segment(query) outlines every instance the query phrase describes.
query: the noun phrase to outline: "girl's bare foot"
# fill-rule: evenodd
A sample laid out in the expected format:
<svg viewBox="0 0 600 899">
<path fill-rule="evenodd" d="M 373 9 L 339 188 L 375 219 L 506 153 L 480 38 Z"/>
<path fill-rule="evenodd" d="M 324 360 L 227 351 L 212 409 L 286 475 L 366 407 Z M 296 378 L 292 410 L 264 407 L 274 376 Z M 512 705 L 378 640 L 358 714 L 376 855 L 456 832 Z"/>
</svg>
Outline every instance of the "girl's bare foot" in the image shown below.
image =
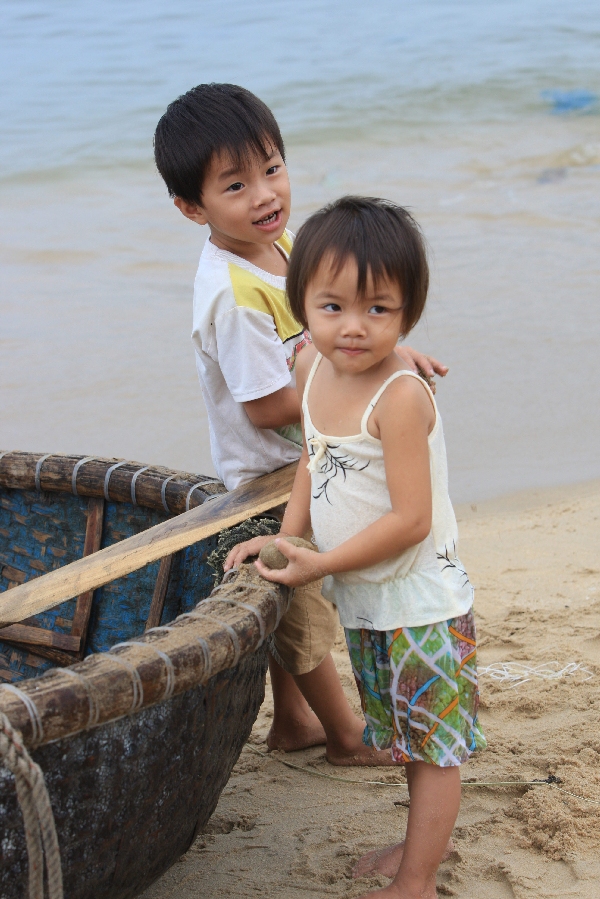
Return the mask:
<svg viewBox="0 0 600 899">
<path fill-rule="evenodd" d="M 373 850 L 361 857 L 353 869 L 352 878 L 359 878 L 372 876 L 378 873 L 386 877 L 394 878 L 398 872 L 404 851 L 404 841 L 381 849 Z M 445 851 L 442 861 L 447 860 L 454 848 L 452 841 L 450 840 Z"/>
<path fill-rule="evenodd" d="M 390 884 L 388 887 L 370 892 L 357 898 L 360 899 L 437 899 L 438 894 L 434 886 L 426 892 L 419 891 L 418 893 L 408 891 L 398 885 Z"/>
<path fill-rule="evenodd" d="M 372 876 L 376 874 L 380 874 L 393 879 L 398 871 L 404 850 L 404 841 L 381 849 L 373 850 L 361 857 L 352 870 L 352 876 L 354 879 Z"/>
</svg>

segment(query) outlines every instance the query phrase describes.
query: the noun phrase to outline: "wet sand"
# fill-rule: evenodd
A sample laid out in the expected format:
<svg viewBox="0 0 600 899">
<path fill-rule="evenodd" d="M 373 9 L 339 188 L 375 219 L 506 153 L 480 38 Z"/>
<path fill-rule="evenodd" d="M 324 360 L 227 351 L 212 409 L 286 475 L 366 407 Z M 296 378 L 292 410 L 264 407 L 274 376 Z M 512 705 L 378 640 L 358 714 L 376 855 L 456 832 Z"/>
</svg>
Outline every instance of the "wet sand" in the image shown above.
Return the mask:
<svg viewBox="0 0 600 899">
<path fill-rule="evenodd" d="M 524 787 L 464 787 L 462 807 L 454 835 L 456 850 L 438 873 L 439 896 L 487 899 L 596 899 L 600 874 L 600 739 L 597 722 L 600 705 L 600 563 L 597 556 L 600 515 L 600 480 L 570 487 L 522 493 L 458 509 L 462 557 L 476 587 L 480 669 L 498 662 L 581 663 L 593 676 L 580 672 L 554 680 L 532 679 L 516 688 L 483 673 L 481 718 L 490 748 L 463 768 L 463 781 L 530 780 L 556 774 L 562 791 L 551 785 Z M 383 878 L 355 881 L 349 876 L 354 863 L 364 852 L 402 837 L 408 812 L 405 787 L 359 785 L 315 777 L 281 765 L 281 758 L 335 777 L 364 780 L 402 780 L 402 769 L 336 769 L 326 763 L 322 749 L 262 757 L 245 748 L 206 832 L 162 879 L 144 893 L 143 899 L 177 899 L 266 896 L 272 899 L 331 896 L 355 897 L 388 881 Z M 251 745 L 262 751 L 273 710 L 269 690 L 251 738 Z M 341 631 L 335 657 L 349 698 L 359 709 Z"/>
</svg>

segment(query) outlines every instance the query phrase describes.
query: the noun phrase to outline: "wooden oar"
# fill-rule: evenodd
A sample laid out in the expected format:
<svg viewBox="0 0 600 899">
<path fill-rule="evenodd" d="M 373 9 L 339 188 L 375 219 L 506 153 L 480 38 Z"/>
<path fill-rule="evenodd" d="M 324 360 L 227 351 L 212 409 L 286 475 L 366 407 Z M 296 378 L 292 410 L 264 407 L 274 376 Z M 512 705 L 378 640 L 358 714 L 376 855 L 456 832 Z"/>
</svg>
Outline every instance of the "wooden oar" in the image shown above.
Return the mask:
<svg viewBox="0 0 600 899">
<path fill-rule="evenodd" d="M 184 548 L 253 516 L 288 501 L 297 465 L 293 463 L 182 514 L 84 558 L 0 594 L 0 627 L 15 623 L 53 607 L 66 600 L 98 587 L 141 568 L 147 564 Z"/>
</svg>

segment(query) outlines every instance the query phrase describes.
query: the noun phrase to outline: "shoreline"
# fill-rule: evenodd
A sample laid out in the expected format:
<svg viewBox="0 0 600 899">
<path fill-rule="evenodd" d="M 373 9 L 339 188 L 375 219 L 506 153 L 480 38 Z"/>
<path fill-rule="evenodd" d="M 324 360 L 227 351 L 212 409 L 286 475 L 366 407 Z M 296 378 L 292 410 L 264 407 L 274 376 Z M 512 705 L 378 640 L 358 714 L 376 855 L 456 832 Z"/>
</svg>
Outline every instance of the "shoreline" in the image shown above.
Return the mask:
<svg viewBox="0 0 600 899">
<path fill-rule="evenodd" d="M 476 888 L 481 899 L 549 899 L 556 896 L 595 899 L 600 872 L 600 740 L 593 724 L 600 709 L 600 564 L 596 558 L 600 517 L 600 479 L 571 486 L 523 491 L 493 500 L 458 506 L 461 557 L 475 586 L 480 671 L 495 663 L 579 663 L 586 669 L 554 679 L 532 679 L 516 687 L 481 672 L 481 721 L 488 740 L 488 750 L 474 756 L 463 769 L 463 781 L 531 780 L 559 776 L 561 785 L 464 787 L 462 807 L 454 833 L 455 851 L 439 868 L 438 895 L 471 899 Z M 402 769 L 338 769 L 325 762 L 323 747 L 292 753 L 273 753 L 264 758 L 245 748 L 208 827 L 178 863 L 142 895 L 144 899 L 208 899 L 270 895 L 271 899 L 332 896 L 353 898 L 388 882 L 384 877 L 352 881 L 351 868 L 362 853 L 402 838 L 406 820 L 406 790 L 402 787 L 347 784 L 308 775 L 280 765 L 281 758 L 337 778 L 394 782 L 404 779 Z M 333 653 L 345 689 L 355 709 L 359 710 L 341 630 Z M 262 752 L 273 710 L 269 688 L 249 742 Z"/>
<path fill-rule="evenodd" d="M 546 485 L 538 487 L 528 487 L 503 493 L 480 500 L 467 501 L 453 504 L 458 523 L 469 520 L 476 513 L 490 514 L 509 512 L 516 514 L 523 511 L 533 510 L 543 506 L 563 502 L 567 502 L 586 497 L 592 492 L 600 490 L 600 477 L 557 484 Z"/>
</svg>

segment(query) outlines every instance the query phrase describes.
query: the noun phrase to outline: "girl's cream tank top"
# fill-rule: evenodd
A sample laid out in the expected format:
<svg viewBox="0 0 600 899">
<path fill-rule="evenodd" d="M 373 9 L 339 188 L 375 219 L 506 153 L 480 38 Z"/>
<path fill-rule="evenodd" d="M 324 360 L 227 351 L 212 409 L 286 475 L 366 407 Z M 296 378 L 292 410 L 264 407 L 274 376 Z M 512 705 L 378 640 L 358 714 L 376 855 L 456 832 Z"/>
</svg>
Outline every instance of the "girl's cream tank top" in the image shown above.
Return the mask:
<svg viewBox="0 0 600 899">
<path fill-rule="evenodd" d="M 333 549 L 391 510 L 391 503 L 385 476 L 382 443 L 368 432 L 367 424 L 374 407 L 389 384 L 398 377 L 415 377 L 428 393 L 435 411 L 435 424 L 428 438 L 432 494 L 432 529 L 425 540 L 395 556 L 367 568 L 326 577 L 322 593 L 338 607 L 341 622 L 344 627 L 385 630 L 431 624 L 465 614 L 473 603 L 473 589 L 457 554 L 457 524 L 448 493 L 446 452 L 442 424 L 433 396 L 427 384 L 413 372 L 402 370 L 396 372 L 385 381 L 368 405 L 362 418 L 360 435 L 333 437 L 321 434 L 312 424 L 308 401 L 313 378 L 322 357 L 319 353 L 312 366 L 303 396 L 304 423 L 312 485 L 311 520 L 318 548 L 323 552 Z"/>
</svg>

